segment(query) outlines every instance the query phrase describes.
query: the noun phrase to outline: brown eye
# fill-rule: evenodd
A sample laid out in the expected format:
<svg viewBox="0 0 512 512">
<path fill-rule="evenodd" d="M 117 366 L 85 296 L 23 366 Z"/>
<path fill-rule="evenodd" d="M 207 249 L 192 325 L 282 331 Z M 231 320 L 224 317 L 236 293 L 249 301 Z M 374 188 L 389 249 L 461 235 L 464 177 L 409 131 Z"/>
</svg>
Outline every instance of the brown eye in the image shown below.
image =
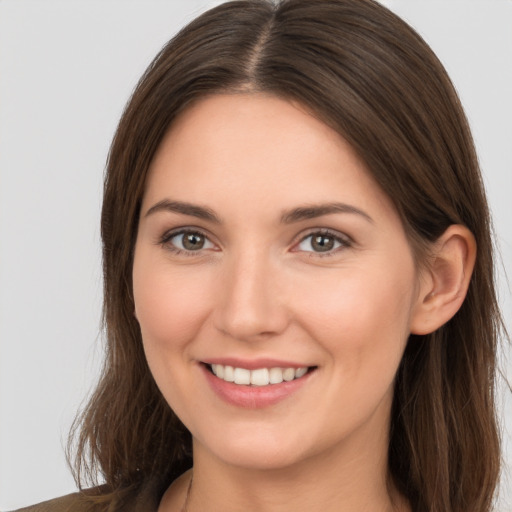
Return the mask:
<svg viewBox="0 0 512 512">
<path fill-rule="evenodd" d="M 337 248 L 346 247 L 350 245 L 349 241 L 341 237 L 330 233 L 316 232 L 318 233 L 313 233 L 305 237 L 298 245 L 298 250 L 311 253 L 325 253 L 336 252 Z"/>
<path fill-rule="evenodd" d="M 178 251 L 197 252 L 203 249 L 210 249 L 214 248 L 214 244 L 202 233 L 194 231 L 182 231 L 171 236 L 167 239 L 166 244 Z"/>
<path fill-rule="evenodd" d="M 316 235 L 312 236 L 311 246 L 315 251 L 319 252 L 323 252 L 331 250 L 334 246 L 335 242 L 334 237 L 327 235 L 323 235 L 319 234 L 321 235 Z"/>
<path fill-rule="evenodd" d="M 203 248 L 205 243 L 205 237 L 198 233 L 186 233 L 182 235 L 182 241 L 183 247 L 187 250 L 192 250 L 190 251 L 198 250 Z"/>
</svg>

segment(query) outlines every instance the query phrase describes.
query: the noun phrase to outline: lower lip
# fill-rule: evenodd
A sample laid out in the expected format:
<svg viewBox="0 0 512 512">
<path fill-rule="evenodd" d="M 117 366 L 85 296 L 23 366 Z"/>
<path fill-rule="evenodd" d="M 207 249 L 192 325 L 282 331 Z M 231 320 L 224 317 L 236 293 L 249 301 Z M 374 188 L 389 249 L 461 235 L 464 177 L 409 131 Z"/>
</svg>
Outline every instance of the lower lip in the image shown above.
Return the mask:
<svg viewBox="0 0 512 512">
<path fill-rule="evenodd" d="M 217 377 L 203 364 L 201 364 L 203 372 L 209 384 L 215 393 L 224 401 L 234 406 L 250 409 L 257 409 L 267 407 L 278 403 L 295 393 L 307 382 L 313 372 L 310 371 L 300 378 L 287 382 L 285 381 L 279 384 L 272 384 L 265 386 L 238 385 L 224 380 Z"/>
</svg>

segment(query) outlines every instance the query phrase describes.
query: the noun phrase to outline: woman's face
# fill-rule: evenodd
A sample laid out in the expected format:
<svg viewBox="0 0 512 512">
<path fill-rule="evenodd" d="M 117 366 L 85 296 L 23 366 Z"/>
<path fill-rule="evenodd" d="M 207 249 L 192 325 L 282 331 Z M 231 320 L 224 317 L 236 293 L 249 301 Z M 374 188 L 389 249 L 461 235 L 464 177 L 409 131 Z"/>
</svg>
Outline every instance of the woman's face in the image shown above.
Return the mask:
<svg viewBox="0 0 512 512">
<path fill-rule="evenodd" d="M 395 374 L 406 344 L 419 295 L 419 278 L 402 224 L 388 197 L 377 186 L 354 151 L 338 134 L 294 104 L 271 96 L 238 94 L 210 96 L 184 112 L 164 138 L 151 165 L 141 212 L 133 270 L 135 305 L 149 367 L 166 400 L 193 435 L 195 455 L 254 469 L 284 467 L 319 456 L 386 458 L 387 435 Z"/>
</svg>

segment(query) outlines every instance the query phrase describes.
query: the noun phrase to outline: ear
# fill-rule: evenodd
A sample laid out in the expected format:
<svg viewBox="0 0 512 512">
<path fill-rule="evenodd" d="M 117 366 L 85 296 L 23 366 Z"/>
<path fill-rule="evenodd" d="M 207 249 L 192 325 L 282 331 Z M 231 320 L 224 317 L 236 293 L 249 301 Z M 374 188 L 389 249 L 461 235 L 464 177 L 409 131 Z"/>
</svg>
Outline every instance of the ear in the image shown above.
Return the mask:
<svg viewBox="0 0 512 512">
<path fill-rule="evenodd" d="M 411 321 L 411 334 L 429 334 L 450 320 L 460 308 L 466 296 L 476 257 L 476 244 L 473 234 L 463 225 L 451 225 L 434 244 L 430 265 L 422 273 L 419 294 L 413 310 Z"/>
</svg>

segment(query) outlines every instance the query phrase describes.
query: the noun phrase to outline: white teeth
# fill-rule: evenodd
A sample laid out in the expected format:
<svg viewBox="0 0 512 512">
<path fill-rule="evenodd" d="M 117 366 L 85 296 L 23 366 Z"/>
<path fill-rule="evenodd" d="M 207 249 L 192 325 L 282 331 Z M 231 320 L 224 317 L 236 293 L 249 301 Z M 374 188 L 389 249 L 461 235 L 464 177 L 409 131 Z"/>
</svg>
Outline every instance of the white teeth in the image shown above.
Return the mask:
<svg viewBox="0 0 512 512">
<path fill-rule="evenodd" d="M 299 378 L 303 376 L 307 373 L 307 367 L 300 367 L 302 368 L 297 368 L 295 371 L 295 378 Z"/>
<path fill-rule="evenodd" d="M 230 366 L 224 366 L 224 373 L 223 377 L 220 376 L 221 372 L 220 371 L 218 375 L 216 375 L 228 382 L 234 382 L 234 368 Z M 217 365 L 217 367 L 221 366 L 223 365 Z"/>
<path fill-rule="evenodd" d="M 217 371 L 214 373 L 220 378 L 224 378 L 224 366 L 222 365 L 216 365 L 217 367 Z"/>
<path fill-rule="evenodd" d="M 235 384 L 239 384 L 246 385 L 250 384 L 251 380 L 251 371 L 247 369 L 237 367 L 237 368 L 234 369 L 234 380 Z"/>
<path fill-rule="evenodd" d="M 271 368 L 269 372 L 269 380 L 270 384 L 278 384 L 282 382 L 283 382 L 283 372 L 281 368 Z"/>
<path fill-rule="evenodd" d="M 213 373 L 219 378 L 227 382 L 233 382 L 239 385 L 266 386 L 270 384 L 278 384 L 284 381 L 291 381 L 303 377 L 308 371 L 308 367 L 291 368 L 281 368 L 277 367 L 271 368 L 261 368 L 253 370 L 218 364 L 212 364 L 211 367 Z"/>
<path fill-rule="evenodd" d="M 265 386 L 269 384 L 269 370 L 265 368 L 261 368 L 263 369 L 259 369 L 251 371 L 251 375 L 250 380 L 251 384 L 255 385 L 256 386 Z"/>
<path fill-rule="evenodd" d="M 286 381 L 290 381 L 294 379 L 295 377 L 295 370 L 292 368 L 286 368 L 283 372 L 283 379 Z"/>
</svg>

